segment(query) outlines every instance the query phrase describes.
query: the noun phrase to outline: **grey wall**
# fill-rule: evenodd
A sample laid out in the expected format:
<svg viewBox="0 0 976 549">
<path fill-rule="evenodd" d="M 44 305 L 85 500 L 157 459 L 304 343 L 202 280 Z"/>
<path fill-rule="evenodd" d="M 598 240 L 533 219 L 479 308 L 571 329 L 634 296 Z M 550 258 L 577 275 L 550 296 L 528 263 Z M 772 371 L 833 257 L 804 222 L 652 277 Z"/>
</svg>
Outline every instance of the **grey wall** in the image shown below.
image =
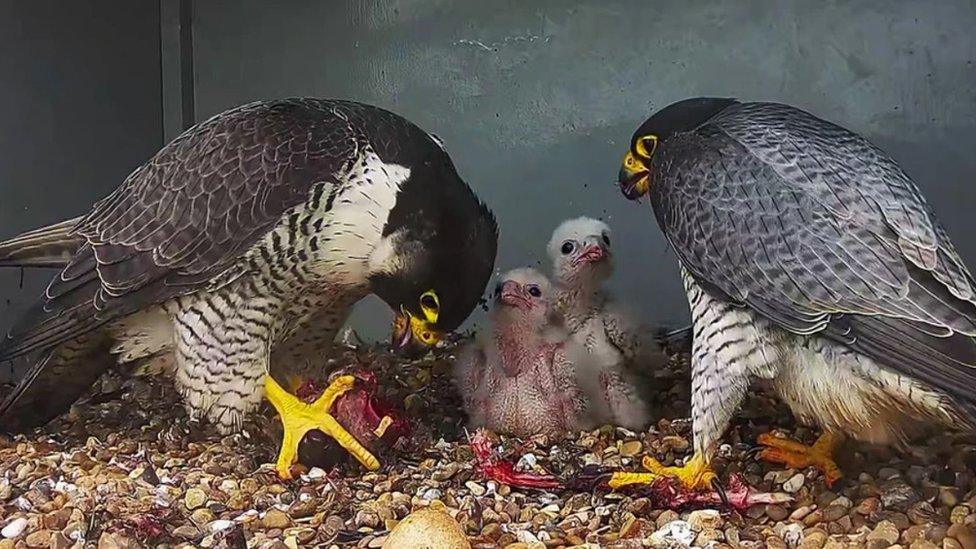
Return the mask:
<svg viewBox="0 0 976 549">
<path fill-rule="evenodd" d="M 603 216 L 615 229 L 619 266 L 614 286 L 652 319 L 679 321 L 688 316 L 672 254 L 668 253 L 647 208 L 626 203 L 611 184 L 631 133 L 652 111 L 680 98 L 703 94 L 790 102 L 866 135 L 894 155 L 921 184 L 969 265 L 976 268 L 976 239 L 971 238 L 976 174 L 976 4 L 967 0 L 915 1 L 662 1 L 632 0 L 447 2 L 438 0 L 290 2 L 287 9 L 255 1 L 195 2 L 194 52 L 197 119 L 246 101 L 289 95 L 348 97 L 393 109 L 443 137 L 461 173 L 496 210 L 502 229 L 498 266 L 506 268 L 539 260 L 550 232 L 561 219 L 581 214 Z M 372 334 L 383 334 L 389 314 L 374 304 L 356 318 Z"/>
<path fill-rule="evenodd" d="M 372 103 L 397 111 L 444 138 L 461 173 L 496 210 L 502 229 L 498 266 L 503 269 L 540 260 L 551 229 L 565 217 L 586 214 L 604 217 L 614 228 L 619 267 L 614 286 L 649 319 L 683 321 L 687 315 L 674 263 L 647 209 L 622 200 L 612 182 L 632 130 L 654 110 L 682 97 L 710 94 L 790 102 L 863 133 L 891 152 L 918 180 L 970 265 L 976 267 L 976 240 L 972 239 L 976 146 L 976 4 L 966 0 L 822 2 L 588 0 L 580 2 L 386 1 L 292 1 L 286 5 L 261 1 L 163 0 L 163 45 L 160 53 L 160 11 L 157 2 L 0 2 L 0 237 L 83 212 L 161 145 L 164 113 L 169 136 L 185 118 L 200 120 L 229 107 L 254 99 L 298 95 L 344 97 Z M 41 278 L 29 274 L 25 290 L 17 289 L 19 272 L 0 271 L 0 328 L 38 292 Z M 374 301 L 358 312 L 354 322 L 369 336 L 385 335 L 390 313 Z M 179 4 L 191 7 L 181 18 Z"/>
<path fill-rule="evenodd" d="M 162 142 L 159 37 L 159 3 L 154 1 L 96 1 L 82 2 L 38 1 L 0 1 L 0 238 L 86 212 L 89 206 L 121 183 L 125 176 L 158 149 Z M 21 271 L 0 268 L 0 329 L 4 334 L 19 312 L 37 297 L 52 273 L 40 270 L 24 272 L 24 288 L 20 287 Z"/>
</svg>

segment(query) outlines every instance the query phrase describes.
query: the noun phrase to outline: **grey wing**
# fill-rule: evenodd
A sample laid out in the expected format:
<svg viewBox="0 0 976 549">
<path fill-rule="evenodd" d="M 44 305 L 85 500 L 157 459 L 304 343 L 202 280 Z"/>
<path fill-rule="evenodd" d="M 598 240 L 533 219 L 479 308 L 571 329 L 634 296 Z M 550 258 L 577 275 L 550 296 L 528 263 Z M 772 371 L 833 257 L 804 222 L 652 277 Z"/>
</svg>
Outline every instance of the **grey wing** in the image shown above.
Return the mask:
<svg viewBox="0 0 976 549">
<path fill-rule="evenodd" d="M 795 334 L 820 334 L 844 343 L 891 368 L 924 381 L 956 397 L 971 408 L 976 377 L 976 304 L 971 276 L 913 182 L 887 155 L 856 134 L 788 106 L 769 104 L 746 104 L 728 111 L 695 131 L 675 137 L 659 160 L 662 171 L 654 203 L 655 215 L 685 268 L 712 294 L 749 307 Z"/>
<path fill-rule="evenodd" d="M 313 184 L 329 177 L 349 161 L 356 144 L 352 127 L 325 102 L 285 100 L 246 105 L 203 122 L 169 144 L 130 176 L 116 191 L 95 205 L 73 230 L 86 241 L 49 285 L 41 302 L 17 325 L 0 347 L 0 360 L 7 360 L 41 349 L 47 349 L 146 306 L 198 290 L 239 260 L 243 253 L 280 220 L 285 211 L 307 200 Z"/>
</svg>

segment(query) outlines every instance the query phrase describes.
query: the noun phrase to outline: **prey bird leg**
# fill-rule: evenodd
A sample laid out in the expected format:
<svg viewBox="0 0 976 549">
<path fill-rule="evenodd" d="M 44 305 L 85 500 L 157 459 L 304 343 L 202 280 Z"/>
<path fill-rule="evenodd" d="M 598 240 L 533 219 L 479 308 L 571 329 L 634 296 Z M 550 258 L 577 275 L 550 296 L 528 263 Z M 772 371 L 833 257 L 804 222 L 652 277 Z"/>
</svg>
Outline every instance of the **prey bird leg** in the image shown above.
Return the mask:
<svg viewBox="0 0 976 549">
<path fill-rule="evenodd" d="M 279 413 L 284 429 L 281 448 L 276 463 L 276 471 L 282 479 L 291 479 L 290 469 L 297 456 L 299 443 L 310 430 L 317 429 L 334 439 L 366 468 L 373 471 L 379 468 L 379 461 L 348 432 L 330 413 L 335 400 L 344 393 L 350 390 L 355 383 L 355 376 L 345 375 L 336 378 L 313 403 L 306 403 L 284 390 L 270 375 L 265 376 L 265 395 Z"/>
</svg>

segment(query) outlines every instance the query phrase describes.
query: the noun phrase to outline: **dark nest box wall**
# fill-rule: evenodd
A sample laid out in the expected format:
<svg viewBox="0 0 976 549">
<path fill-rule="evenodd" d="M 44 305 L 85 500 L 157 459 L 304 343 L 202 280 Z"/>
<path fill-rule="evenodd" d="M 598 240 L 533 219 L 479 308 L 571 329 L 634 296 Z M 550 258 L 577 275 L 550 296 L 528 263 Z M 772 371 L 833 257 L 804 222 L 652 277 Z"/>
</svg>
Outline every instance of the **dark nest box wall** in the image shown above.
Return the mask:
<svg viewBox="0 0 976 549">
<path fill-rule="evenodd" d="M 4 154 L 0 156 L 1 236 L 71 215 L 119 183 L 125 174 L 180 128 L 232 106 L 256 99 L 301 95 L 340 97 L 373 103 L 399 112 L 443 138 L 461 173 L 496 210 L 502 230 L 497 267 L 504 269 L 541 260 L 550 231 L 564 218 L 581 214 L 602 217 L 614 228 L 618 268 L 613 287 L 647 319 L 682 323 L 688 315 L 675 264 L 647 209 L 622 200 L 612 183 L 632 130 L 654 110 L 680 98 L 705 94 L 788 102 L 858 131 L 892 153 L 920 184 L 970 266 L 976 267 L 976 241 L 973 237 L 976 169 L 976 7 L 967 0 L 928 2 L 901 0 L 817 3 L 794 1 L 697 2 L 624 0 L 510 2 L 368 1 L 219 2 L 167 1 L 105 4 L 0 9 L 0 63 L 6 76 L 0 84 Z M 385 336 L 390 315 L 373 301 L 360 308 L 354 323 L 369 336 Z M 2 297 L 21 304 L 38 292 L 37 285 L 17 290 L 19 273 L 3 272 Z"/>
</svg>

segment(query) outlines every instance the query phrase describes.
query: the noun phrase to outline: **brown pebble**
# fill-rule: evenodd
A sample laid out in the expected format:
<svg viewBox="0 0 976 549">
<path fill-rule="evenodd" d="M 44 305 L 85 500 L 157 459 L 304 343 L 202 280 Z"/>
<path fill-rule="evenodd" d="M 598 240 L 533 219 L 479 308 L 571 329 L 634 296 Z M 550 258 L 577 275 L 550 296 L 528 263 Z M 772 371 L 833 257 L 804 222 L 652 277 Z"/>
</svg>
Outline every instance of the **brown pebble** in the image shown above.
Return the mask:
<svg viewBox="0 0 976 549">
<path fill-rule="evenodd" d="M 261 520 L 262 527 L 269 529 L 284 529 L 291 526 L 292 522 L 289 516 L 283 512 L 277 509 L 270 509 Z"/>
<path fill-rule="evenodd" d="M 785 519 L 788 515 L 788 511 L 784 506 L 780 505 L 767 505 L 765 511 L 767 516 L 774 521 L 781 521 Z"/>
<path fill-rule="evenodd" d="M 827 539 L 827 535 L 820 531 L 816 531 L 805 535 L 803 540 L 798 547 L 801 549 L 819 549 L 824 546 Z"/>
<path fill-rule="evenodd" d="M 962 524 L 954 524 L 948 528 L 947 535 L 959 542 L 963 549 L 976 549 L 976 533 L 970 528 Z"/>
<path fill-rule="evenodd" d="M 788 518 L 792 521 L 801 521 L 814 510 L 811 506 L 801 506 L 792 512 Z"/>
<path fill-rule="evenodd" d="M 879 540 L 886 542 L 890 545 L 896 544 L 901 534 L 895 524 L 887 520 L 883 520 L 876 525 L 867 538 L 868 542 Z"/>
<path fill-rule="evenodd" d="M 97 549 L 136 549 L 141 546 L 138 542 L 120 533 L 105 532 L 99 537 Z"/>
<path fill-rule="evenodd" d="M 838 520 L 847 515 L 847 509 L 840 505 L 828 505 L 823 511 L 823 520 L 829 522 L 833 522 Z"/>
<path fill-rule="evenodd" d="M 860 502 L 855 509 L 856 512 L 862 515 L 869 516 L 878 511 L 880 507 L 880 499 L 873 497 L 869 497 Z"/>
<path fill-rule="evenodd" d="M 48 530 L 39 530 L 28 534 L 25 540 L 26 545 L 31 548 L 49 547 L 50 543 L 52 532 Z"/>
</svg>

